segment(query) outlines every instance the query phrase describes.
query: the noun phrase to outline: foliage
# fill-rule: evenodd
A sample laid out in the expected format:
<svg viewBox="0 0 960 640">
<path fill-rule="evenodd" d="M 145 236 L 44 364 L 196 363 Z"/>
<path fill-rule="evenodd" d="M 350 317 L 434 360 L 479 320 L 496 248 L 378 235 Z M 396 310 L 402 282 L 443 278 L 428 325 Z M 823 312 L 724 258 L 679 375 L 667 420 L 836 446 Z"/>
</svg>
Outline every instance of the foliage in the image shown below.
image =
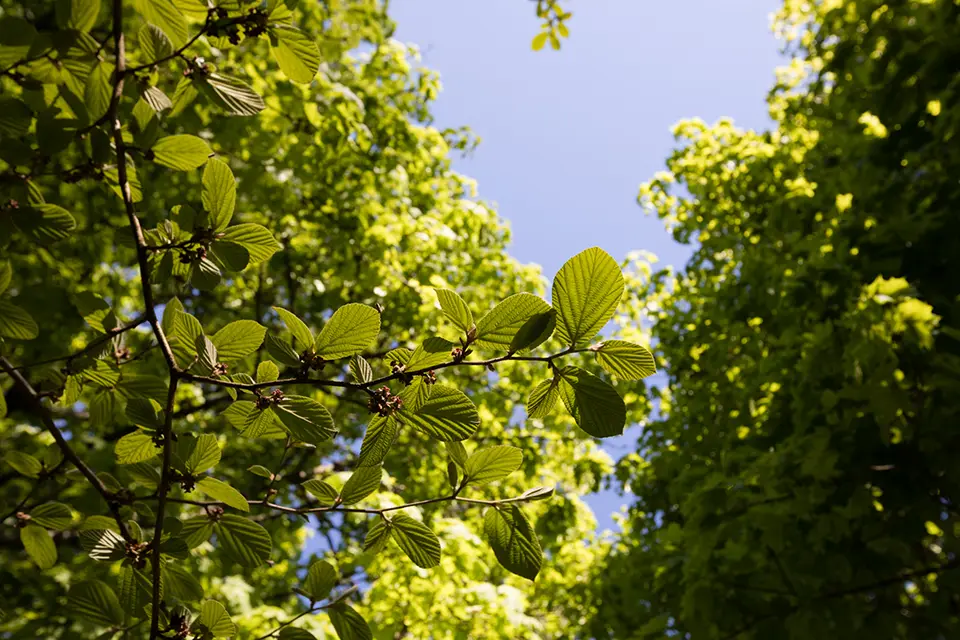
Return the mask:
<svg viewBox="0 0 960 640">
<path fill-rule="evenodd" d="M 593 556 L 581 546 L 595 525 L 578 496 L 597 487 L 610 462 L 585 434 L 603 437 L 622 432 L 628 413 L 604 371 L 629 382 L 653 373 L 653 357 L 640 344 L 595 341 L 620 304 L 624 288 L 620 266 L 599 248 L 575 256 L 556 277 L 553 304 L 543 301 L 540 273 L 505 256 L 508 234 L 494 214 L 473 199 L 473 183 L 449 170 L 448 153 L 471 146 L 469 133 L 430 127 L 429 104 L 439 90 L 436 75 L 413 66 L 416 53 L 389 38 L 394 26 L 375 0 L 220 2 L 215 6 L 196 0 L 5 2 L 0 23 L 0 177 L 2 184 L 0 291 L 2 495 L 2 633 L 24 637 L 219 637 L 473 637 L 492 627 L 511 637 L 563 636 L 571 624 L 560 612 Z M 314 530 L 324 541 L 321 558 L 303 556 L 302 546 Z M 549 391 L 534 398 L 537 418 L 523 415 L 527 394 L 545 385 Z M 560 396 L 566 411 L 550 411 Z"/>
<path fill-rule="evenodd" d="M 677 240 L 694 245 L 693 258 L 681 273 L 636 271 L 628 275 L 628 291 L 647 301 L 653 336 L 670 381 L 650 396 L 660 407 L 645 424 L 638 451 L 622 460 L 617 471 L 638 502 L 595 585 L 590 636 L 615 638 L 949 638 L 960 633 L 959 467 L 960 313 L 957 271 L 960 154 L 955 140 L 960 130 L 960 5 L 950 0 L 916 2 L 788 0 L 777 21 L 795 58 L 769 97 L 775 127 L 768 133 L 738 130 L 726 119 L 710 127 L 699 121 L 682 122 L 675 131 L 685 145 L 670 157 L 668 170 L 641 188 L 641 201 L 665 220 Z"/>
</svg>

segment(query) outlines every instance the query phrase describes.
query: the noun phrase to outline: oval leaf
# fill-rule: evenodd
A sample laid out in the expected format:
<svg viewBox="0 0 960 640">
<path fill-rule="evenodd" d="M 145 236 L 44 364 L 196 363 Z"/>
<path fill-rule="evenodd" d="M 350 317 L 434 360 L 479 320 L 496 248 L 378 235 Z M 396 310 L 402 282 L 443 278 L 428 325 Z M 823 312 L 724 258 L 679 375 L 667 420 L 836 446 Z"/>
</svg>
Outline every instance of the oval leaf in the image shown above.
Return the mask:
<svg viewBox="0 0 960 640">
<path fill-rule="evenodd" d="M 505 445 L 500 445 L 477 451 L 466 460 L 465 467 L 465 473 L 471 484 L 484 484 L 503 479 L 518 469 L 522 463 L 522 451 L 518 448 Z"/>
<path fill-rule="evenodd" d="M 402 406 L 397 415 L 402 423 L 410 425 L 430 436 L 442 441 L 461 441 L 470 437 L 477 431 L 480 421 L 477 409 L 467 396 L 455 388 L 440 384 L 434 385 L 430 397 L 414 412 Z"/>
<path fill-rule="evenodd" d="M 316 339 L 314 347 L 317 354 L 326 359 L 335 359 L 348 357 L 358 354 L 376 342 L 380 329 L 380 315 L 377 310 L 367 305 L 352 303 L 339 308 L 325 325 Z"/>
<path fill-rule="evenodd" d="M 656 374 L 656 367 L 654 358 L 650 351 L 641 345 L 619 340 L 608 340 L 595 348 L 597 361 L 607 372 L 623 380 L 639 380 Z"/>
<path fill-rule="evenodd" d="M 272 548 L 272 541 L 266 529 L 256 523 L 239 516 L 225 513 L 215 525 L 215 529 L 221 546 L 227 555 L 243 566 L 252 567 L 264 564 L 269 558 Z"/>
<path fill-rule="evenodd" d="M 414 564 L 422 568 L 431 568 L 439 565 L 441 554 L 441 548 L 438 538 L 427 526 L 407 515 L 400 513 L 391 519 L 393 531 L 393 539 Z"/>
<path fill-rule="evenodd" d="M 613 316 L 623 294 L 624 282 L 620 268 L 614 259 L 601 249 L 593 247 L 578 254 L 565 263 L 554 279 L 552 290 L 552 302 L 557 314 L 557 337 L 564 343 L 573 347 L 579 347 L 594 337 Z"/>
<path fill-rule="evenodd" d="M 186 171 L 195 169 L 203 165 L 208 159 L 212 152 L 208 144 L 201 138 L 185 134 L 162 137 L 152 147 L 153 160 L 159 164 L 175 170 Z"/>
<path fill-rule="evenodd" d="M 250 508 L 246 498 L 238 491 L 229 485 L 215 478 L 207 476 L 196 483 L 196 489 L 214 500 L 221 502 L 236 509 L 249 512 Z"/>
</svg>

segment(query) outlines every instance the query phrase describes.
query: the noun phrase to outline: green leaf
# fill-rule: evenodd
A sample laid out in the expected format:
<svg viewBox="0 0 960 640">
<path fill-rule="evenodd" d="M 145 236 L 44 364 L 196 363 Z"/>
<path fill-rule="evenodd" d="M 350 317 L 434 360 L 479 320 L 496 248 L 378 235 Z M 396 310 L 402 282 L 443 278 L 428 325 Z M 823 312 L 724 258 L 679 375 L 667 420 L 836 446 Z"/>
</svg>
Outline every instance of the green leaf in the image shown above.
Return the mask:
<svg viewBox="0 0 960 640">
<path fill-rule="evenodd" d="M 113 91 L 113 77 L 115 69 L 111 63 L 101 61 L 94 66 L 87 78 L 84 90 L 84 102 L 90 122 L 95 122 L 106 115 L 111 102 Z"/>
<path fill-rule="evenodd" d="M 359 355 L 356 355 L 351 358 L 349 365 L 350 370 L 355 383 L 360 384 L 365 384 L 373 380 L 373 372 L 372 368 L 365 358 Z"/>
<path fill-rule="evenodd" d="M 192 474 L 196 475 L 216 466 L 220 461 L 222 453 L 216 436 L 212 434 L 202 434 L 195 438 L 196 442 L 185 462 L 185 469 Z M 183 435 L 180 440 L 184 440 Z"/>
<path fill-rule="evenodd" d="M 67 505 L 57 502 L 48 502 L 31 509 L 29 513 L 32 521 L 41 526 L 49 529 L 62 530 L 69 528 L 73 520 L 73 515 L 70 509 Z"/>
<path fill-rule="evenodd" d="M 594 247 L 579 253 L 564 264 L 554 279 L 552 291 L 552 301 L 558 315 L 557 337 L 565 344 L 578 348 L 594 337 L 613 316 L 621 299 L 624 289 L 624 280 L 619 267 L 615 260 L 601 249 Z"/>
<path fill-rule="evenodd" d="M 270 49 L 281 70 L 291 80 L 298 83 L 307 84 L 311 82 L 319 69 L 320 61 L 320 52 L 315 42 L 302 32 L 294 28 L 284 25 L 274 24 L 269 31 L 270 39 Z"/>
<path fill-rule="evenodd" d="M 249 253 L 250 259 L 250 266 L 254 266 L 269 259 L 281 247 L 271 232 L 261 225 L 250 223 L 246 223 L 228 227 L 222 232 L 223 240 L 227 240 L 243 246 Z"/>
<path fill-rule="evenodd" d="M 272 307 L 276 312 L 294 338 L 294 349 L 301 352 L 313 346 L 315 340 L 313 334 L 307 326 L 301 319 L 291 312 L 280 307 Z"/>
<path fill-rule="evenodd" d="M 172 103 L 169 97 L 160 89 L 154 86 L 147 86 L 142 89 L 141 93 L 141 97 L 145 103 L 149 105 L 154 112 L 159 113 L 172 107 Z"/>
<path fill-rule="evenodd" d="M 432 393 L 433 385 L 429 384 L 423 377 L 417 377 L 408 385 L 403 390 L 399 395 L 404 407 L 411 412 L 417 412 L 429 399 Z"/>
<path fill-rule="evenodd" d="M 220 283 L 221 277 L 221 272 L 215 263 L 209 258 L 204 258 L 192 264 L 190 274 L 190 280 L 194 287 L 203 291 L 211 291 Z"/>
<path fill-rule="evenodd" d="M 128 419 L 132 424 L 149 428 L 156 429 L 162 426 L 164 419 L 165 412 L 160 408 L 160 404 L 157 401 L 147 398 L 132 397 L 127 400 L 125 407 L 125 412 Z"/>
<path fill-rule="evenodd" d="M 151 148 L 154 162 L 174 170 L 187 171 L 195 169 L 206 163 L 212 151 L 207 143 L 200 137 L 184 134 L 161 137 Z"/>
<path fill-rule="evenodd" d="M 261 410 L 256 408 L 252 402 L 248 402 L 250 409 L 245 417 L 245 421 L 242 427 L 244 436 L 251 438 L 264 437 L 272 437 L 278 434 L 285 435 L 288 433 L 279 421 L 276 413 L 272 407 Z M 240 402 L 236 402 L 233 406 L 240 405 Z"/>
<path fill-rule="evenodd" d="M 138 42 L 143 54 L 142 59 L 143 64 L 153 63 L 158 60 L 166 58 L 172 54 L 175 48 L 166 33 L 159 27 L 153 24 L 145 23 L 138 32 Z"/>
<path fill-rule="evenodd" d="M 277 417 L 291 435 L 300 441 L 312 444 L 318 444 L 332 438 L 337 432 L 331 414 L 322 404 L 304 396 L 291 395 L 286 397 L 274 407 Z"/>
<path fill-rule="evenodd" d="M 101 626 L 122 626 L 124 619 L 124 613 L 115 592 L 106 584 L 97 580 L 90 580 L 74 584 L 69 590 L 67 602 L 68 610 L 73 614 Z"/>
<path fill-rule="evenodd" d="M 33 118 L 33 114 L 29 107 L 21 101 L 15 98 L 5 96 L 0 98 L 0 135 L 17 138 L 26 134 L 30 127 L 31 122 Z"/>
<path fill-rule="evenodd" d="M 212 600 L 207 600 L 202 603 L 198 620 L 214 638 L 225 637 L 232 637 L 236 635 L 238 630 L 225 608 L 220 602 Z"/>
<path fill-rule="evenodd" d="M 259 383 L 272 382 L 278 379 L 279 375 L 279 370 L 276 364 L 270 361 L 263 361 L 258 365 L 256 373 L 256 381 Z"/>
<path fill-rule="evenodd" d="M 93 560 L 100 562 L 115 562 L 126 557 L 126 548 L 124 539 L 117 531 L 109 529 L 91 529 L 80 531 L 80 544 L 88 553 Z M 115 529 L 117 524 L 111 520 Z"/>
<path fill-rule="evenodd" d="M 219 361 L 217 349 L 212 340 L 205 335 L 197 336 L 196 343 L 197 359 L 192 368 L 197 373 L 204 376 L 211 376 L 215 366 Z"/>
<path fill-rule="evenodd" d="M 249 320 L 241 320 L 230 323 L 218 331 L 211 339 L 217 351 L 220 362 L 232 362 L 243 358 L 255 352 L 262 345 L 266 332 L 266 328 L 255 321 Z"/>
<path fill-rule="evenodd" d="M 559 370 L 559 394 L 569 412 L 583 431 L 594 437 L 603 438 L 622 434 L 626 420 L 626 410 L 623 400 L 612 386 L 599 378 L 577 367 L 570 366 Z"/>
<path fill-rule="evenodd" d="M 334 486 L 324 481 L 316 479 L 303 482 L 301 486 L 309 493 L 318 499 L 318 502 L 323 506 L 331 506 L 337 503 L 339 499 L 340 493 Z M 379 470 L 381 468 L 375 467 Z"/>
<path fill-rule="evenodd" d="M 462 442 L 456 441 L 443 443 L 447 451 L 448 459 L 451 461 L 460 469 L 464 469 L 466 464 L 467 456 L 466 450 Z"/>
<path fill-rule="evenodd" d="M 0 300 L 0 336 L 20 340 L 31 340 L 37 337 L 39 333 L 39 329 L 36 323 L 28 312 L 17 306 L 12 304 L 5 300 Z"/>
<path fill-rule="evenodd" d="M 413 353 L 404 367 L 404 371 L 417 371 L 430 369 L 446 362 L 450 361 L 452 349 L 456 346 L 451 342 L 442 338 L 436 337 L 430 337 L 425 340 Z"/>
<path fill-rule="evenodd" d="M 553 378 L 548 380 L 540 382 L 530 393 L 527 400 L 526 410 L 529 418 L 541 419 L 549 415 L 556 403 L 559 397 L 559 381 Z"/>
<path fill-rule="evenodd" d="M 442 441 L 460 441 L 470 437 L 478 430 L 480 421 L 477 409 L 467 396 L 453 387 L 439 384 L 433 386 L 430 398 L 413 413 L 402 406 L 397 414 L 401 422 L 412 426 L 432 437 Z"/>
<path fill-rule="evenodd" d="M 274 474 L 270 470 L 265 467 L 261 465 L 251 465 L 247 470 L 256 475 L 262 477 L 272 480 L 274 479 Z"/>
<path fill-rule="evenodd" d="M 349 506 L 357 503 L 379 489 L 382 481 L 382 468 L 379 466 L 359 466 L 345 483 L 340 493 L 340 499 L 343 504 Z"/>
<path fill-rule="evenodd" d="M 315 635 L 305 629 L 289 626 L 281 629 L 278 635 L 278 640 L 317 640 Z"/>
<path fill-rule="evenodd" d="M 375 555 L 381 552 L 389 541 L 392 534 L 392 523 L 382 518 L 374 520 L 368 530 L 364 543 L 364 551 Z"/>
<path fill-rule="evenodd" d="M 245 518 L 226 513 L 214 526 L 221 546 L 226 554 L 239 564 L 249 567 L 259 566 L 268 560 L 272 549 L 272 541 L 267 531 L 262 526 Z"/>
<path fill-rule="evenodd" d="M 523 348 L 533 348 L 536 336 L 530 337 L 529 323 L 542 328 L 545 316 L 551 313 L 550 305 L 537 296 L 527 293 L 521 293 L 508 297 L 477 322 L 476 344 L 481 347 L 505 350 L 511 349 L 517 335 L 523 329 L 529 343 Z"/>
<path fill-rule="evenodd" d="M 112 517 L 97 515 L 93 515 L 86 518 L 79 528 L 80 531 L 95 530 L 108 530 L 119 533 L 119 527 L 116 522 Z"/>
<path fill-rule="evenodd" d="M 399 435 L 399 425 L 395 417 L 374 416 L 370 421 L 363 439 L 357 465 L 362 466 L 371 466 L 380 465 Z"/>
<path fill-rule="evenodd" d="M 203 598 L 204 594 L 202 586 L 194 576 L 178 564 L 168 562 L 161 564 L 161 577 L 166 595 L 187 602 L 194 602 Z"/>
<path fill-rule="evenodd" d="M 38 244 L 45 246 L 69 237 L 76 226 L 76 222 L 73 216 L 66 210 L 56 205 L 47 203 L 11 210 L 12 219 L 19 230 L 27 235 Z"/>
<path fill-rule="evenodd" d="M 38 477 L 43 468 L 41 462 L 35 457 L 29 454 L 14 450 L 10 450 L 4 454 L 4 462 L 9 466 L 22 475 L 32 478 Z"/>
<path fill-rule="evenodd" d="M 249 265 L 250 259 L 249 251 L 241 245 L 230 241 L 218 241 L 212 243 L 210 247 L 209 255 L 213 262 L 222 270 L 234 272 L 241 272 Z"/>
<path fill-rule="evenodd" d="M 138 463 L 153 459 L 160 451 L 160 448 L 156 446 L 152 436 L 140 430 L 126 435 L 119 439 L 115 445 L 115 452 L 117 463 L 122 465 Z"/>
<path fill-rule="evenodd" d="M 189 548 L 195 548 L 208 541 L 215 530 L 215 524 L 205 516 L 193 518 L 183 521 L 183 527 L 180 533 L 180 537 L 184 540 Z M 220 518 L 227 517 L 226 514 Z"/>
<path fill-rule="evenodd" d="M 250 508 L 246 498 L 238 491 L 228 484 L 210 476 L 203 478 L 196 483 L 196 489 L 212 499 L 242 511 L 249 512 Z"/>
<path fill-rule="evenodd" d="M 469 333 L 474 325 L 473 315 L 466 303 L 455 291 L 448 289 L 436 288 L 435 291 L 442 311 L 447 318 L 452 322 L 465 334 Z"/>
<path fill-rule="evenodd" d="M 514 353 L 535 348 L 550 338 L 556 328 L 556 312 L 551 308 L 548 312 L 539 313 L 532 317 L 520 327 L 510 344 L 508 351 Z"/>
<path fill-rule="evenodd" d="M 95 293 L 88 291 L 81 291 L 73 295 L 73 302 L 80 314 L 89 326 L 100 333 L 106 333 L 118 327 L 117 319 L 108 303 Z"/>
<path fill-rule="evenodd" d="M 340 640 L 372 640 L 373 636 L 371 631 L 367 623 L 359 613 L 348 605 L 343 603 L 339 603 L 328 610 L 330 620 Z"/>
<path fill-rule="evenodd" d="M 375 309 L 364 304 L 351 303 L 339 308 L 324 326 L 316 339 L 314 347 L 317 354 L 328 360 L 348 357 L 358 354 L 375 343 L 380 330 L 380 313 Z"/>
<path fill-rule="evenodd" d="M 400 513 L 391 518 L 393 532 L 393 539 L 414 564 L 422 568 L 431 568 L 438 565 L 441 557 L 441 548 L 438 538 L 427 526 L 407 515 Z"/>
<path fill-rule="evenodd" d="M 522 463 L 523 455 L 519 448 L 503 445 L 499 445 L 477 451 L 468 458 L 464 466 L 466 475 L 472 484 L 484 484 L 503 479 L 518 469 Z"/>
<path fill-rule="evenodd" d="M 57 560 L 57 549 L 47 530 L 40 526 L 29 523 L 24 528 L 20 529 L 20 538 L 28 555 L 40 569 L 45 570 L 55 565 Z"/>
<path fill-rule="evenodd" d="M 302 586 L 302 590 L 306 593 L 311 600 L 315 602 L 326 599 L 332 589 L 337 583 L 339 578 L 337 570 L 329 562 L 323 561 L 317 561 L 310 565 L 306 578 Z"/>
<path fill-rule="evenodd" d="M 118 583 L 119 587 L 119 601 L 123 609 L 132 615 L 142 617 L 144 608 L 150 604 L 152 599 L 152 585 L 151 576 L 144 570 L 139 569 L 125 562 L 121 567 Z M 163 587 L 161 582 L 161 592 Z"/>
<path fill-rule="evenodd" d="M 515 504 L 498 508 L 489 508 L 484 517 L 484 532 L 500 564 L 510 572 L 533 581 L 539 572 L 542 562 L 542 550 L 535 532 L 523 512 Z"/>
<path fill-rule="evenodd" d="M 146 21 L 155 25 L 164 32 L 175 47 L 180 47 L 186 44 L 189 36 L 188 26 L 183 12 L 170 0 L 134 0 L 135 9 Z"/>
<path fill-rule="evenodd" d="M 9 261 L 0 261 L 0 294 L 4 293 L 8 289 L 12 279 L 12 268 Z"/>
<path fill-rule="evenodd" d="M 221 231 L 227 227 L 234 214 L 236 202 L 236 180 L 229 166 L 218 158 L 211 158 L 207 163 L 203 173 L 203 184 L 202 199 L 203 207 L 207 211 L 209 224 L 216 231 Z"/>
<path fill-rule="evenodd" d="M 211 73 L 195 85 L 216 104 L 231 114 L 241 116 L 254 116 L 267 107 L 262 97 L 243 80 L 218 73 Z"/>
<path fill-rule="evenodd" d="M 267 333 L 265 341 L 265 345 L 268 353 L 281 364 L 288 367 L 299 367 L 301 364 L 300 357 L 291 345 L 283 339 L 279 338 L 271 333 Z"/>
<path fill-rule="evenodd" d="M 640 380 L 655 374 L 656 370 L 655 360 L 649 350 L 642 346 L 629 342 L 617 340 L 609 340 L 596 347 L 592 348 L 596 353 L 597 361 L 605 371 L 623 380 Z"/>
<path fill-rule="evenodd" d="M 542 50 L 546 43 L 548 35 L 548 32 L 545 31 L 538 34 L 534 37 L 532 41 L 531 46 L 534 51 Z"/>
<path fill-rule="evenodd" d="M 68 29 L 84 32 L 89 31 L 95 25 L 100 12 L 101 5 L 100 0 L 63 0 L 63 4 L 58 9 L 62 8 L 67 9 L 65 19 L 62 24 Z"/>
</svg>

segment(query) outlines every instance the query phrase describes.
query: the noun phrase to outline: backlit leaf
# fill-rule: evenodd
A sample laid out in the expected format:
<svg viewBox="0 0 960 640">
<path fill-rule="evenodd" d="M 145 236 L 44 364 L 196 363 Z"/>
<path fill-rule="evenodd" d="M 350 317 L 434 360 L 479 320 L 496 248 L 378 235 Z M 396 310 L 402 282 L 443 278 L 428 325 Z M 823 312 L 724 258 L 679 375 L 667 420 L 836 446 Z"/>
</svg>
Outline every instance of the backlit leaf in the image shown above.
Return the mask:
<svg viewBox="0 0 960 640">
<path fill-rule="evenodd" d="M 552 301 L 558 315 L 557 324 L 557 337 L 566 345 L 580 347 L 595 336 L 612 317 L 623 295 L 624 281 L 620 268 L 614 259 L 601 249 L 594 247 L 581 252 L 566 262 L 555 277 L 552 290 Z"/>
<path fill-rule="evenodd" d="M 314 347 L 317 354 L 326 359 L 330 360 L 348 357 L 358 354 L 375 343 L 380 330 L 380 314 L 376 309 L 362 304 L 351 303 L 339 308 L 323 327 L 316 339 Z"/>
</svg>

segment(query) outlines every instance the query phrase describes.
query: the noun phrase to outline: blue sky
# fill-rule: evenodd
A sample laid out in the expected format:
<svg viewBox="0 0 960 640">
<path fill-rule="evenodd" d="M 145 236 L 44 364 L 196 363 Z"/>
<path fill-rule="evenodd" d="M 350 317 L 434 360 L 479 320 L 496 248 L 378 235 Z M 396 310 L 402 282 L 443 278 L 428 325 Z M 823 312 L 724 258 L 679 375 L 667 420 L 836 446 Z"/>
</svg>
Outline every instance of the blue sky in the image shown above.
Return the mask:
<svg viewBox="0 0 960 640">
<path fill-rule="evenodd" d="M 539 28 L 531 0 L 392 0 L 391 13 L 398 24 L 396 39 L 420 46 L 424 64 L 440 72 L 444 90 L 433 109 L 438 127 L 468 125 L 483 139 L 471 157 L 455 159 L 454 168 L 478 180 L 481 199 L 494 203 L 513 228 L 511 253 L 522 261 L 541 263 L 549 277 L 571 256 L 590 246 L 601 246 L 618 260 L 636 248 L 654 252 L 664 264 L 682 265 L 690 251 L 672 241 L 658 219 L 645 216 L 635 202 L 638 185 L 661 169 L 674 144 L 669 128 L 680 119 L 697 116 L 709 122 L 726 115 L 745 128 L 766 128 L 769 122 L 764 98 L 779 64 L 778 44 L 769 30 L 769 16 L 780 4 L 775 0 L 569 0 L 570 34 L 561 51 L 532 51 L 529 43 Z M 590 497 L 601 528 L 611 526 L 610 514 L 624 501 L 612 492 Z M 604 445 L 615 459 L 630 449 L 636 438 L 635 432 Z"/>
</svg>

